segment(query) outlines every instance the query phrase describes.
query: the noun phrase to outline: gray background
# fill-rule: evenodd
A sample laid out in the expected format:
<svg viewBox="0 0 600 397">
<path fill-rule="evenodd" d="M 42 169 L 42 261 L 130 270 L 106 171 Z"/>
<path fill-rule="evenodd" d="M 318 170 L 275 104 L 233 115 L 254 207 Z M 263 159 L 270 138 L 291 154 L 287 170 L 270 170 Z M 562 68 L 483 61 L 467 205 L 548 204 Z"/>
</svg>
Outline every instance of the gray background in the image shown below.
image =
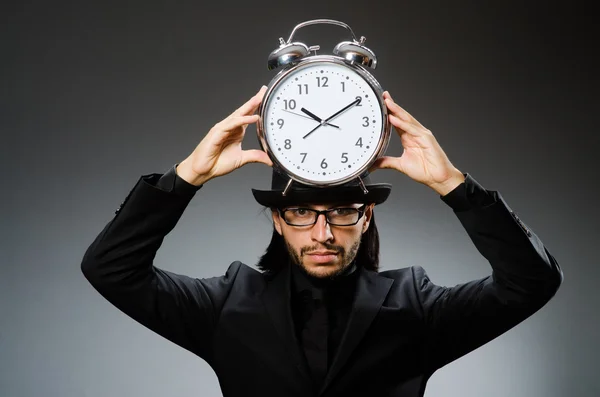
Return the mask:
<svg viewBox="0 0 600 397">
<path fill-rule="evenodd" d="M 162 172 L 187 156 L 208 130 L 275 76 L 266 67 L 267 54 L 302 20 L 324 17 L 346 21 L 377 55 L 380 64 L 373 74 L 400 104 L 432 131 L 454 164 L 488 188 L 500 191 L 513 209 L 537 233 L 562 266 L 566 278 L 556 297 L 533 317 L 492 342 L 438 371 L 431 379 L 425 396 L 598 396 L 599 275 L 595 249 L 598 244 L 597 128 L 592 129 L 599 106 L 592 11 L 572 1 L 555 8 L 504 2 L 366 2 L 354 5 L 324 1 L 258 2 L 79 1 L 21 1 L 2 8 L 1 41 L 2 222 L 0 229 L 0 397 L 191 396 L 221 396 L 216 376 L 206 363 L 139 325 L 111 306 L 85 282 L 79 267 L 83 253 L 142 174 Z M 250 194 L 251 187 L 269 187 L 270 169 L 253 163 L 225 177 L 209 182 L 198 194 L 155 258 L 157 266 L 199 277 L 221 275 L 231 261 L 239 259 L 252 266 L 267 245 L 272 227 Z M 487 275 L 490 271 L 451 211 L 433 191 L 393 170 L 375 172 L 372 179 L 394 183 L 391 198 L 375 211 L 382 238 L 382 270 L 418 264 L 424 266 L 437 284 L 451 285 Z M 329 51 L 338 42 L 349 38 L 344 29 L 324 26 L 302 29 L 297 38 Z M 244 148 L 258 148 L 255 127 L 248 128 Z M 398 155 L 403 151 L 395 134 L 387 154 Z"/>
</svg>

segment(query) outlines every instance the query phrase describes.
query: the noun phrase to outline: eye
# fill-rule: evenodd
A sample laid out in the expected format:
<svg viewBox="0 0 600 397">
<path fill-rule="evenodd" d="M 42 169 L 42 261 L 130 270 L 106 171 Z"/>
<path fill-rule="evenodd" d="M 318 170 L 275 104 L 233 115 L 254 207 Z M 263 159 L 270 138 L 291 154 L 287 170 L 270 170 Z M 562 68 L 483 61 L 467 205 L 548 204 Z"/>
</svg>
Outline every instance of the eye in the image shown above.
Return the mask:
<svg viewBox="0 0 600 397">
<path fill-rule="evenodd" d="M 337 208 L 334 210 L 334 214 L 336 215 L 343 216 L 353 214 L 355 211 L 355 209 L 351 208 Z"/>
<path fill-rule="evenodd" d="M 296 216 L 305 216 L 309 214 L 310 213 L 307 209 L 303 208 L 294 208 L 296 209 L 291 209 L 291 212 Z"/>
</svg>

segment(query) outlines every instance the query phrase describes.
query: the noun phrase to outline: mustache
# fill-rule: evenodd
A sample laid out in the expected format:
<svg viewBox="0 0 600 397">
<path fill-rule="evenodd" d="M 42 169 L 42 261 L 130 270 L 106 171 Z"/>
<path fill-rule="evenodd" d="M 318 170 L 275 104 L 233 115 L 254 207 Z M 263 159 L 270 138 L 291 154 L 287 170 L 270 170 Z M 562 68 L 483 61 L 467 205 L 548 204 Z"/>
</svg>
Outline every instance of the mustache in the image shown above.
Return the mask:
<svg viewBox="0 0 600 397">
<path fill-rule="evenodd" d="M 322 250 L 335 251 L 336 253 L 340 253 L 344 255 L 345 251 L 343 247 L 338 246 L 331 244 L 325 243 L 323 244 L 310 247 L 305 247 L 301 248 L 300 252 L 300 256 L 304 255 L 308 252 L 314 252 L 312 251 Z"/>
</svg>

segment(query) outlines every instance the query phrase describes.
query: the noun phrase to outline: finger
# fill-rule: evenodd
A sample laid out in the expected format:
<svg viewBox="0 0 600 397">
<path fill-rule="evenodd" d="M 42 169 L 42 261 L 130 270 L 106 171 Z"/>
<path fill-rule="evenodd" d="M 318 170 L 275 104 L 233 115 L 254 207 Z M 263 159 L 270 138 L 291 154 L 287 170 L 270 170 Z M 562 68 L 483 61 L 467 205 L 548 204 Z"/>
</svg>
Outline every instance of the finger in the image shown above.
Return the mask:
<svg viewBox="0 0 600 397">
<path fill-rule="evenodd" d="M 408 112 L 395 102 L 388 93 L 388 97 L 385 101 L 387 106 L 390 111 L 398 117 L 406 121 L 408 121 L 420 127 L 424 128 L 422 124 Z"/>
<path fill-rule="evenodd" d="M 402 119 L 406 121 L 411 121 L 412 118 L 409 113 L 402 108 L 397 104 L 390 97 L 386 99 L 385 100 L 386 106 L 387 106 L 391 113 Z"/>
<path fill-rule="evenodd" d="M 402 130 L 402 131 L 414 136 L 420 136 L 431 135 L 431 132 L 423 127 L 401 119 L 393 115 L 389 115 L 389 119 L 392 125 L 398 129 Z"/>
<path fill-rule="evenodd" d="M 234 111 L 230 116 L 234 116 L 250 115 L 254 113 L 261 103 L 265 93 L 267 89 L 267 87 L 263 85 L 259 91 L 251 98 L 244 104 Z"/>
<path fill-rule="evenodd" d="M 226 131 L 228 132 L 249 124 L 257 122 L 259 119 L 259 115 L 248 115 L 244 116 L 228 117 L 216 125 L 214 129 L 221 131 Z"/>
<path fill-rule="evenodd" d="M 274 166 L 270 158 L 267 153 L 261 150 L 255 149 L 250 150 L 246 150 L 242 152 L 242 165 L 249 163 L 261 163 L 265 164 L 269 166 Z"/>
</svg>

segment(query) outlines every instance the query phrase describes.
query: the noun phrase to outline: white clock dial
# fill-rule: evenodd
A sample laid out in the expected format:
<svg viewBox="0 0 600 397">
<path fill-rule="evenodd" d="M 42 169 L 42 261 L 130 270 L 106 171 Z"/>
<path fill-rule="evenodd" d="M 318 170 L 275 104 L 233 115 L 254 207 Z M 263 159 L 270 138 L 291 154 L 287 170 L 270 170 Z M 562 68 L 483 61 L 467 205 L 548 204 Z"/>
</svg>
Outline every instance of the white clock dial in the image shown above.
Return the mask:
<svg viewBox="0 0 600 397">
<path fill-rule="evenodd" d="M 384 132 L 384 121 L 378 95 L 367 81 L 352 68 L 333 62 L 307 63 L 287 74 L 277 82 L 270 93 L 263 112 L 263 126 L 265 138 L 272 154 L 280 164 L 300 179 L 321 182 L 328 182 L 340 180 L 354 173 L 372 159 Z"/>
</svg>

